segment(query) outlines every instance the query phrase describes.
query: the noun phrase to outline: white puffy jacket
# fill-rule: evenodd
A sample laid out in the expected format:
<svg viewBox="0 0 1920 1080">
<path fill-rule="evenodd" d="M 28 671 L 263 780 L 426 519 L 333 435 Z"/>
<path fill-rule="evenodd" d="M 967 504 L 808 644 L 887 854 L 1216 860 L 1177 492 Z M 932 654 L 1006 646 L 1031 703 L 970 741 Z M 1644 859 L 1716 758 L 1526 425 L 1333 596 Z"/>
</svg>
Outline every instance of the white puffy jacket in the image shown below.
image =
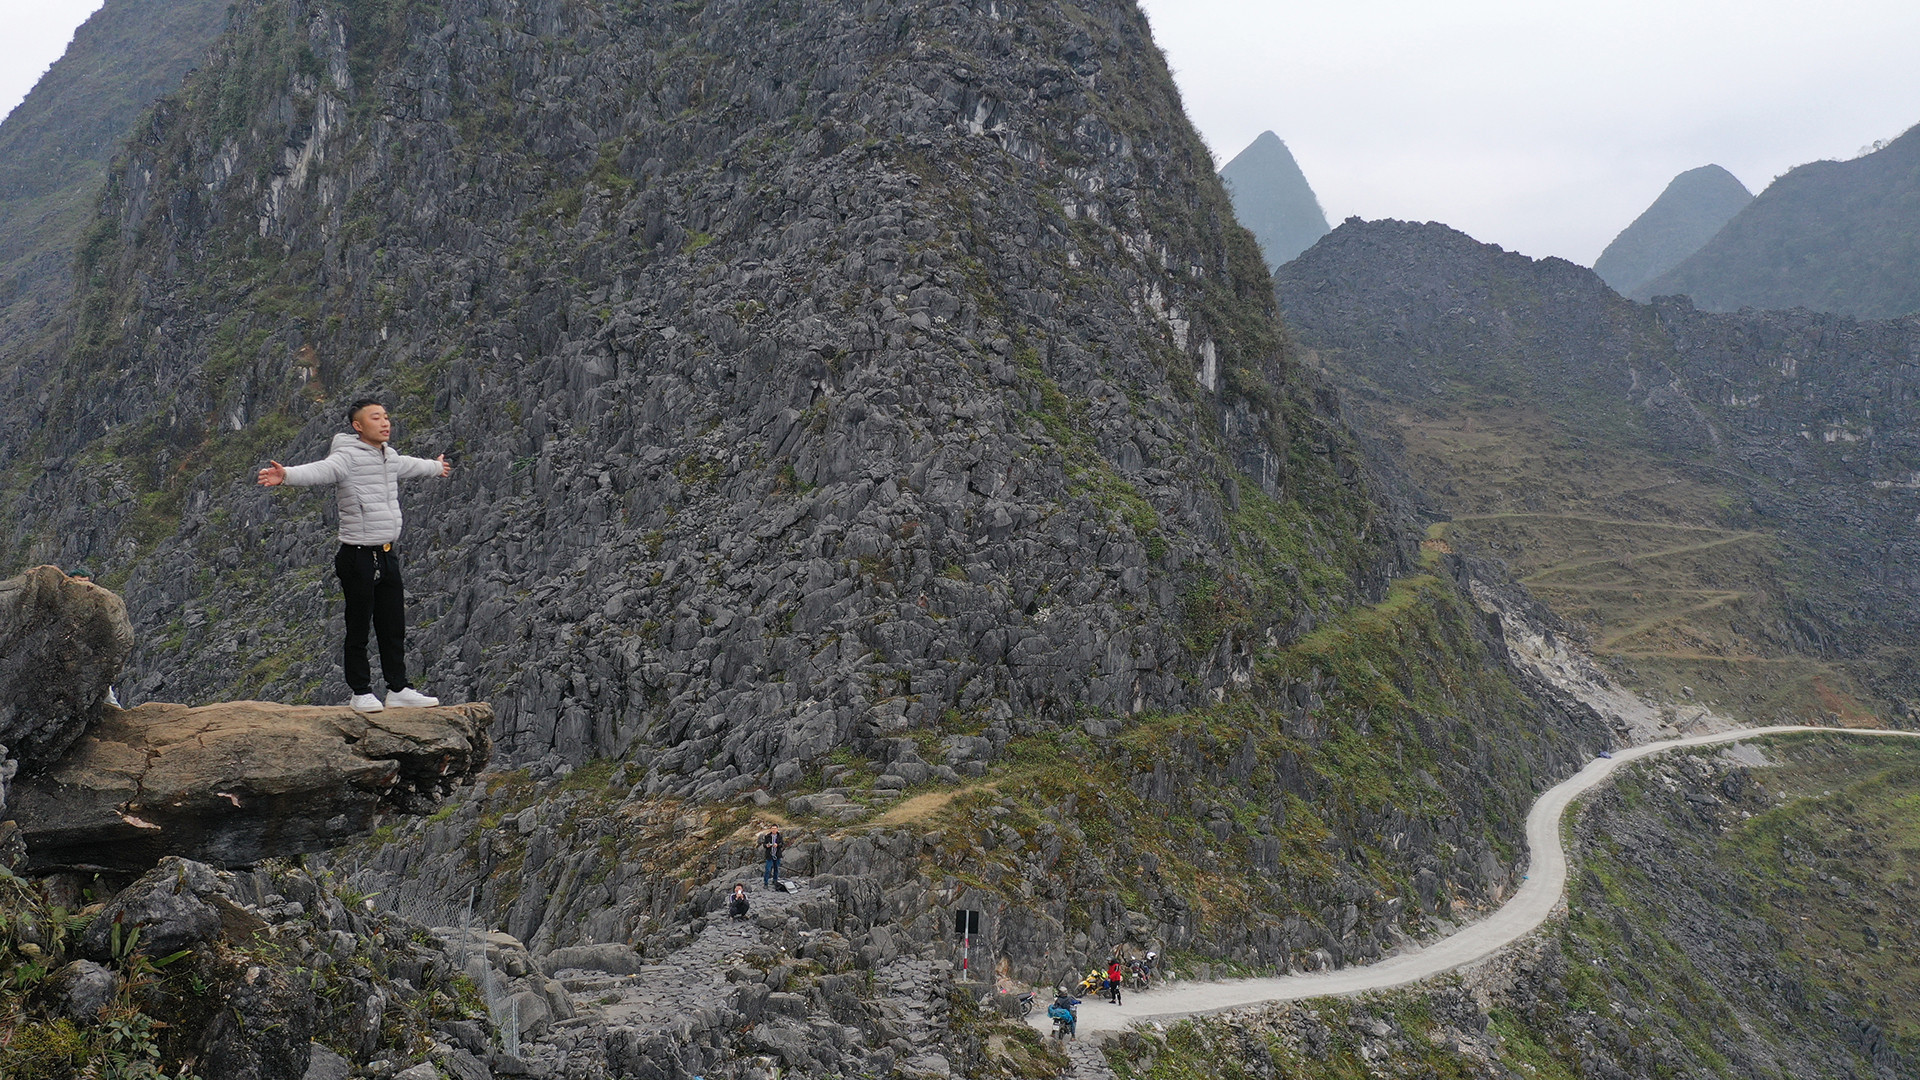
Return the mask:
<svg viewBox="0 0 1920 1080">
<path fill-rule="evenodd" d="M 334 434 L 328 457 L 312 463 L 287 467 L 284 484 L 301 486 L 335 483 L 339 509 L 339 540 L 346 545 L 381 545 L 399 540 L 403 522 L 398 495 L 399 479 L 440 475 L 443 467 L 438 461 L 399 454 L 388 445 L 375 448 L 352 433 Z"/>
</svg>

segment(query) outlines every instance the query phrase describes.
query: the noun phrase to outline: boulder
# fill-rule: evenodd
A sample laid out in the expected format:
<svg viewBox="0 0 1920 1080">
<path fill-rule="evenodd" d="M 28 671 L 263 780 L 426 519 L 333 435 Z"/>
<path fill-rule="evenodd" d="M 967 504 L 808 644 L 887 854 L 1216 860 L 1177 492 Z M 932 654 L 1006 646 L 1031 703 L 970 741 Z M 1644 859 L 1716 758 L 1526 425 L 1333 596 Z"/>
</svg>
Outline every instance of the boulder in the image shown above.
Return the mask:
<svg viewBox="0 0 1920 1080">
<path fill-rule="evenodd" d="M 50 767 L 81 736 L 105 701 L 135 640 L 122 598 L 84 578 L 69 577 L 56 567 L 46 564 L 0 582 L 0 741 L 28 774 Z"/>
<path fill-rule="evenodd" d="M 74 960 L 65 965 L 52 976 L 50 987 L 62 1015 L 84 1024 L 94 1023 L 104 1008 L 113 1000 L 121 985 L 120 977 L 109 968 L 89 960 Z"/>
<path fill-rule="evenodd" d="M 490 760 L 492 708 L 482 703 L 360 714 L 344 707 L 306 707 L 243 700 L 200 707 L 155 703 L 124 711 L 106 706 L 94 727 L 50 770 L 14 782 L 12 811 L 28 849 L 26 869 L 143 872 L 165 856 L 182 856 L 226 868 L 250 865 L 266 858 L 324 850 L 368 831 L 381 812 L 425 813 L 456 784 L 467 783 Z"/>
<path fill-rule="evenodd" d="M 170 856 L 114 896 L 89 924 L 81 943 L 81 953 L 97 961 L 113 960 L 116 949 L 115 928 L 118 928 L 118 951 L 137 951 L 159 958 L 219 936 L 222 928 L 221 913 L 215 902 L 219 884 L 213 869 L 206 864 Z"/>
</svg>

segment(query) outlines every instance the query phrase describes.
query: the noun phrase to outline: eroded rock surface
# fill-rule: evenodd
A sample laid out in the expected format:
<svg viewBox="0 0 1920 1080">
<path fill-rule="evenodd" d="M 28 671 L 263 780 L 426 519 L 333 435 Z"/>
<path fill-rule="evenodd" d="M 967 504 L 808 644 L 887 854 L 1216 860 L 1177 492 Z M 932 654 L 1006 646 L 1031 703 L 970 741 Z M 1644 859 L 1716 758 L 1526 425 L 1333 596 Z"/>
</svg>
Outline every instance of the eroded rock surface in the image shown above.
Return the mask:
<svg viewBox="0 0 1920 1080">
<path fill-rule="evenodd" d="M 44 565 L 0 582 L 0 744 L 30 773 L 51 765 L 82 733 L 104 702 L 135 641 L 125 605 L 118 595 L 83 578 L 69 577 L 55 566 Z"/>
<path fill-rule="evenodd" d="M 78 868 L 141 871 L 167 855 L 184 855 L 220 866 L 246 866 L 267 857 L 322 850 L 367 831 L 380 811 L 420 811 L 476 773 L 490 760 L 492 708 L 482 703 L 361 715 L 343 707 L 302 707 L 263 702 L 234 702 L 198 707 L 160 703 L 108 712 L 90 733 L 48 773 L 15 785 L 13 811 L 21 824 L 31 869 Z"/>
</svg>

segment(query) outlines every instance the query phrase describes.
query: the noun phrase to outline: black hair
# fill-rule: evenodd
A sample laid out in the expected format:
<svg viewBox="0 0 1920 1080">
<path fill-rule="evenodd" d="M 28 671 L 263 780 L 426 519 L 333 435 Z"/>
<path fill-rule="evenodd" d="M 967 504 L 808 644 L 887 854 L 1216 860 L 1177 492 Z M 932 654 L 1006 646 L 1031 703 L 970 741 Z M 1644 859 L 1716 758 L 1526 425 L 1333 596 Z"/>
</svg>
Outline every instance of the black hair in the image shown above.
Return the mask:
<svg viewBox="0 0 1920 1080">
<path fill-rule="evenodd" d="M 361 398 L 354 401 L 349 408 L 347 419 L 350 425 L 356 418 L 359 411 L 369 406 L 382 404 L 381 400 L 374 398 Z"/>
</svg>

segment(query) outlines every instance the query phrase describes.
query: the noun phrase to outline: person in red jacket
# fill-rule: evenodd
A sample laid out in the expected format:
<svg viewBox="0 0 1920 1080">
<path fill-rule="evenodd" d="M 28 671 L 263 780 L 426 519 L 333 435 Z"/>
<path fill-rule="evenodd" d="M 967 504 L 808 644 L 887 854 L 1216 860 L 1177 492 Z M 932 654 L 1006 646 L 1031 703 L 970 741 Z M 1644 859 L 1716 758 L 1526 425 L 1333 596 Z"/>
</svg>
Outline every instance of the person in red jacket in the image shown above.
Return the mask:
<svg viewBox="0 0 1920 1080">
<path fill-rule="evenodd" d="M 1117 1005 L 1121 1004 L 1121 990 L 1124 977 L 1124 970 L 1117 956 L 1111 959 L 1107 971 L 1107 986 L 1110 1003 Z"/>
</svg>

